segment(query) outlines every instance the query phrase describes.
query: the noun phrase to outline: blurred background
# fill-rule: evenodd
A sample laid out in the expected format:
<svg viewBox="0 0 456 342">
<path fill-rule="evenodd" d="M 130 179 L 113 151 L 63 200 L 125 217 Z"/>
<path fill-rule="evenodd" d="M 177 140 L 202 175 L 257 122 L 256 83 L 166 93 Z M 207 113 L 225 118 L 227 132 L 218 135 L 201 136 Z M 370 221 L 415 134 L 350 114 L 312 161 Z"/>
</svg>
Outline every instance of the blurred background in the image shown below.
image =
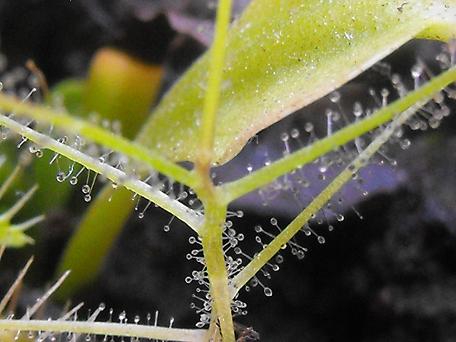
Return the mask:
<svg viewBox="0 0 456 342">
<path fill-rule="evenodd" d="M 255 329 L 264 341 L 454 341 L 456 337 L 456 159 L 455 118 L 452 114 L 439 129 L 425 132 L 405 132 L 413 144 L 405 151 L 398 146 L 389 146 L 388 155 L 397 160 L 397 166 L 387 163 L 366 173 L 362 189 L 368 189 L 369 196 L 350 190 L 346 204 L 339 209 L 345 220 L 328 219 L 335 229 L 319 228 L 326 241 L 324 245 L 302 236 L 298 242 L 310 250 L 302 261 L 284 252 L 285 261 L 271 280 L 262 280 L 274 293 L 272 297 L 265 297 L 261 288 L 241 293 L 241 299 L 248 304 L 248 315 L 234 318 L 237 322 Z M 116 47 L 149 64 L 162 66 L 164 73 L 161 95 L 205 49 L 212 39 L 212 26 L 216 1 L 198 0 L 110 0 L 32 0 L 12 1 L 0 0 L 0 52 L 4 55 L 5 72 L 24 65 L 31 58 L 42 71 L 51 87 L 68 78 L 85 78 L 92 57 L 99 48 L 109 46 Z M 119 313 L 124 310 L 131 317 L 159 311 L 160 323 L 164 325 L 174 316 L 176 327 L 192 327 L 199 319 L 190 306 L 194 289 L 183 280 L 196 266 L 184 258 L 191 248 L 187 242 L 191 231 L 175 220 L 167 233 L 162 230 L 170 219 L 169 215 L 151 206 L 143 220 L 132 214 L 96 282 L 76 295 L 72 302 L 84 301 L 87 307 L 96 308 L 101 301 Z M 24 287 L 19 308 L 23 310 L 51 282 L 60 254 L 87 206 L 80 192 L 73 191 L 46 212 L 47 220 L 32 232 L 37 244 L 20 250 L 8 251 L 1 264 L 0 287 L 5 292 L 20 267 L 31 254 L 35 254 L 35 263 Z M 247 146 L 236 159 L 216 172 L 220 180 L 236 178 L 247 173 L 248 164 L 262 158 L 265 149 L 272 155 L 281 155 L 284 147 L 279 138 L 281 134 L 312 121 L 318 132 L 322 112 L 332 103 L 324 99 L 259 134 L 258 141 Z M 254 195 L 237 202 L 234 209 L 244 209 L 244 218 L 234 221 L 236 229 L 248 236 L 254 236 L 253 226 L 260 224 L 267 226 L 272 215 L 284 225 L 292 219 L 294 203 L 290 197 L 280 195 L 264 207 L 258 197 Z M 412 66 L 420 59 L 432 69 L 436 68 L 435 58 L 443 48 L 441 44 L 420 41 L 409 43 L 391 56 L 386 61 L 396 73 L 409 77 Z M 362 75 L 341 90 L 343 107 L 349 111 L 355 101 L 362 99 L 368 87 L 382 88 L 385 82 L 376 69 Z M 234 18 L 238 15 L 249 1 L 236 1 Z M 253 239 L 246 239 L 246 249 L 253 253 L 258 246 Z M 50 314 L 60 311 L 63 303 L 54 303 L 47 308 Z M 51 187 L 59 189 L 53 171 Z M 37 211 L 38 203 L 23 215 Z M 318 190 L 311 187 L 308 196 Z"/>
</svg>

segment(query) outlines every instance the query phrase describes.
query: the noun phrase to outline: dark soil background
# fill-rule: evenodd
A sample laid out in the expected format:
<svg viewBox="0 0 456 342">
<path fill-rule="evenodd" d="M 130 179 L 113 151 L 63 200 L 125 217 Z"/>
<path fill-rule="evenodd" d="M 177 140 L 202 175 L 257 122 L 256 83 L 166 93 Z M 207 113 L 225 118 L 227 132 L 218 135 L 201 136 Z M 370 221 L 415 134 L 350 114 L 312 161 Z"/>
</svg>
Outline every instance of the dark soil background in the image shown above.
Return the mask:
<svg viewBox="0 0 456 342">
<path fill-rule="evenodd" d="M 301 262 L 285 252 L 286 262 L 267 284 L 275 294 L 267 299 L 258 288 L 240 297 L 248 303 L 249 314 L 235 320 L 258 331 L 263 341 L 455 341 L 456 337 L 456 157 L 455 119 L 453 114 L 438 130 L 414 135 L 412 146 L 406 151 L 391 152 L 398 162 L 386 191 L 375 191 L 355 205 L 365 218 L 361 221 L 352 210 L 346 210 L 344 222 L 336 224 L 333 232 L 325 234 L 326 244 L 320 245 L 312 240 L 304 241 L 310 252 Z M 210 21 L 213 16 L 214 2 L 200 1 L 94 0 L 30 0 L 12 1 L 0 0 L 0 51 L 7 56 L 10 67 L 22 65 L 31 57 L 42 68 L 51 85 L 67 77 L 84 76 L 91 57 L 98 47 L 114 45 L 152 63 L 163 63 L 166 70 L 165 90 L 205 48 L 204 43 L 210 40 Z M 128 318 L 160 310 L 160 323 L 166 325 L 171 316 L 175 318 L 175 326 L 192 327 L 199 317 L 189 308 L 193 288 L 183 281 L 195 266 L 184 258 L 191 248 L 187 242 L 190 230 L 175 221 L 169 234 L 162 229 L 170 217 L 159 210 L 151 209 L 143 220 L 132 217 L 112 252 L 97 282 L 77 295 L 74 301 L 84 301 L 88 307 L 95 307 L 103 301 L 117 313 L 126 310 Z M 0 286 L 5 289 L 27 256 L 34 252 L 36 258 L 33 273 L 27 283 L 21 305 L 25 305 L 51 280 L 58 257 L 85 207 L 81 194 L 76 194 L 68 208 L 50 213 L 48 221 L 40 228 L 36 246 L 22 251 L 8 252 L 1 265 Z M 439 50 L 438 44 L 428 43 L 410 43 L 389 59 L 395 70 L 408 75 L 416 57 L 430 61 Z M 238 227 L 246 236 L 254 225 L 269 222 L 272 210 L 247 201 L 245 215 Z M 204 32 L 170 23 L 170 13 L 193 20 L 209 29 Z M 357 87 L 365 87 L 376 80 L 364 75 L 354 81 L 344 97 L 353 103 Z M 253 156 L 245 153 L 234 161 L 234 170 L 246 168 L 245 160 Z M 278 136 L 284 126 L 272 127 L 267 136 Z M 280 220 L 289 220 L 287 212 L 276 213 Z M 236 10 L 240 11 L 247 1 L 238 1 Z M 281 125 L 296 125 L 294 119 Z M 289 205 L 285 201 L 277 207 Z"/>
</svg>

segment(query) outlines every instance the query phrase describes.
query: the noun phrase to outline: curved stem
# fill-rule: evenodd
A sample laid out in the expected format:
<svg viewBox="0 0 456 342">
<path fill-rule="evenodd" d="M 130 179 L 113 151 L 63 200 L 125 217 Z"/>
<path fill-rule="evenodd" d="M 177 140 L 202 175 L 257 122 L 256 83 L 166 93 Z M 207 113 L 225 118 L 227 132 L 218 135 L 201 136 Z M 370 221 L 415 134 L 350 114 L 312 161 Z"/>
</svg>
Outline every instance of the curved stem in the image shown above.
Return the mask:
<svg viewBox="0 0 456 342">
<path fill-rule="evenodd" d="M 108 179 L 120 185 L 149 200 L 175 216 L 184 222 L 197 232 L 202 222 L 202 217 L 188 207 L 176 200 L 171 199 L 169 196 L 140 180 L 129 177 L 123 172 L 109 165 L 103 163 L 67 145 L 58 142 L 47 136 L 37 132 L 30 128 L 22 125 L 4 115 L 0 115 L 0 125 L 4 126 L 26 138 L 32 141 L 43 148 L 49 149 L 64 156 L 69 159 L 78 163 L 91 170 L 103 175 Z"/>
<path fill-rule="evenodd" d="M 0 107 L 3 111 L 10 112 L 14 112 L 16 116 L 25 116 L 34 120 L 41 124 L 46 123 L 57 127 L 73 134 L 78 134 L 87 139 L 137 160 L 170 177 L 182 183 L 191 187 L 195 185 L 195 180 L 193 173 L 178 165 L 170 161 L 153 151 L 137 143 L 132 142 L 107 130 L 86 121 L 71 116 L 62 112 L 58 112 L 46 107 L 23 102 L 14 97 L 0 93 Z"/>
</svg>

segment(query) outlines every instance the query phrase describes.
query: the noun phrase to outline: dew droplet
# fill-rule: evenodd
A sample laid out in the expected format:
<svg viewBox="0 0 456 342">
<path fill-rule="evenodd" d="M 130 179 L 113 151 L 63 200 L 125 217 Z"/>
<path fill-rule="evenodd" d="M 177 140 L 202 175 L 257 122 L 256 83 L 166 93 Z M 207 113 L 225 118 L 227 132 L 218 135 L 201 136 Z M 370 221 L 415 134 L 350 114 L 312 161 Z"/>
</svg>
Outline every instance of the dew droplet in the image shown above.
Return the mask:
<svg viewBox="0 0 456 342">
<path fill-rule="evenodd" d="M 294 128 L 290 131 L 290 134 L 293 139 L 297 139 L 298 138 L 300 134 L 298 129 Z"/>
<path fill-rule="evenodd" d="M 410 147 L 411 143 L 412 142 L 408 139 L 404 139 L 400 141 L 400 147 L 404 150 L 408 149 Z"/>
<path fill-rule="evenodd" d="M 61 172 L 58 172 L 56 176 L 56 180 L 61 183 L 64 182 L 66 177 L 65 178 L 65 173 L 60 171 Z"/>
<path fill-rule="evenodd" d="M 307 133 L 311 133 L 313 131 L 314 127 L 312 123 L 308 122 L 306 123 L 304 128 Z"/>
<path fill-rule="evenodd" d="M 344 216 L 341 214 L 337 214 L 336 217 L 337 221 L 341 222 L 344 221 Z"/>
<path fill-rule="evenodd" d="M 332 92 L 329 96 L 330 101 L 333 103 L 338 103 L 340 100 L 341 96 L 339 92 L 337 91 L 333 91 L 335 92 Z"/>
<path fill-rule="evenodd" d="M 289 136 L 288 133 L 285 132 L 281 134 L 280 139 L 284 142 L 285 142 L 289 140 Z"/>
<path fill-rule="evenodd" d="M 353 113 L 355 117 L 359 117 L 363 114 L 363 110 L 362 106 L 360 102 L 355 102 L 354 105 L 353 109 Z"/>
<path fill-rule="evenodd" d="M 264 291 L 265 296 L 270 297 L 271 297 L 273 293 L 272 294 L 272 290 L 268 287 L 266 287 L 265 286 Z"/>
</svg>

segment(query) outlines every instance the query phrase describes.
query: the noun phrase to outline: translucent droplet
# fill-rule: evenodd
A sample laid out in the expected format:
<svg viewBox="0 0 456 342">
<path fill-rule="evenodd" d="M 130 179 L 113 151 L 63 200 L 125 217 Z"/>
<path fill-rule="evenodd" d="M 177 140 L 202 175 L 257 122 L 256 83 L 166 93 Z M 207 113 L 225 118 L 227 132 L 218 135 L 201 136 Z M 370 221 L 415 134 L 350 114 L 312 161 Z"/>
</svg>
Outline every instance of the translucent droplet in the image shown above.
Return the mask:
<svg viewBox="0 0 456 342">
<path fill-rule="evenodd" d="M 333 91 L 335 92 L 332 92 L 329 96 L 330 101 L 334 103 L 336 103 L 340 101 L 341 96 L 339 92 L 337 91 Z"/>
<path fill-rule="evenodd" d="M 285 132 L 281 134 L 280 139 L 284 142 L 285 142 L 289 140 L 289 136 L 288 133 Z"/>
<path fill-rule="evenodd" d="M 58 172 L 56 176 L 56 179 L 59 183 L 60 181 L 60 183 L 65 181 L 65 173 L 63 172 Z"/>
<path fill-rule="evenodd" d="M 82 191 L 85 195 L 86 194 L 90 193 L 90 186 L 86 184 L 82 186 Z"/>
<path fill-rule="evenodd" d="M 413 78 L 417 78 L 421 77 L 421 76 L 423 72 L 423 67 L 419 64 L 415 65 L 414 65 L 411 70 L 411 74 Z"/>
<path fill-rule="evenodd" d="M 90 194 L 86 194 L 84 197 L 84 201 L 86 202 L 90 202 L 91 200 L 92 199 Z"/>
<path fill-rule="evenodd" d="M 69 183 L 72 185 L 76 185 L 78 182 L 78 178 L 74 176 L 73 175 L 70 179 Z"/>
<path fill-rule="evenodd" d="M 277 255 L 275 258 L 276 262 L 280 264 L 283 263 L 284 259 L 282 255 Z"/>
<path fill-rule="evenodd" d="M 325 238 L 322 236 L 318 236 L 318 238 L 317 239 L 320 244 L 324 244 L 325 242 Z"/>
<path fill-rule="evenodd" d="M 404 150 L 408 149 L 410 147 L 411 143 L 412 142 L 408 139 L 404 139 L 400 141 L 400 147 Z"/>
<path fill-rule="evenodd" d="M 312 123 L 308 122 L 305 125 L 305 130 L 307 133 L 311 133 L 313 131 L 314 127 Z"/>
<path fill-rule="evenodd" d="M 273 294 L 271 289 L 269 287 L 265 287 L 264 290 L 264 294 L 268 297 L 272 296 L 272 294 Z"/>
<path fill-rule="evenodd" d="M 362 115 L 363 111 L 363 110 L 362 106 L 360 102 L 355 102 L 354 105 L 353 109 L 353 113 L 355 117 L 360 117 Z"/>
<path fill-rule="evenodd" d="M 292 138 L 296 139 L 298 138 L 300 134 L 298 129 L 295 128 L 291 130 L 290 134 Z"/>
</svg>

